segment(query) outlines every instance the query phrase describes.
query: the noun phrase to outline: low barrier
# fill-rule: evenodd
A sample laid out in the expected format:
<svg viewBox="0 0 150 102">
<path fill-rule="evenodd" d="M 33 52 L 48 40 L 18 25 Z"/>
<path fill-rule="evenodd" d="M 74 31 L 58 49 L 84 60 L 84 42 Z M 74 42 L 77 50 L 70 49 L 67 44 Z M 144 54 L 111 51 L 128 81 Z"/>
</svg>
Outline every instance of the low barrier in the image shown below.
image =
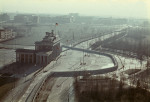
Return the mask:
<svg viewBox="0 0 150 102">
<path fill-rule="evenodd" d="M 111 59 L 114 64 L 114 65 L 115 66 L 111 67 L 105 69 L 93 70 L 77 71 L 73 71 L 59 72 L 53 72 L 53 76 L 58 77 L 67 77 L 80 76 L 84 76 L 86 74 L 94 75 L 99 74 L 104 74 L 109 72 L 113 72 L 113 71 L 117 70 L 118 66 L 118 64 L 116 60 L 112 55 L 105 53 L 103 53 L 96 51 L 84 49 L 71 47 L 63 45 L 62 46 L 62 47 L 73 50 L 81 51 L 84 52 L 82 51 L 89 53 L 101 55 L 106 56 L 110 58 L 111 58 Z"/>
</svg>

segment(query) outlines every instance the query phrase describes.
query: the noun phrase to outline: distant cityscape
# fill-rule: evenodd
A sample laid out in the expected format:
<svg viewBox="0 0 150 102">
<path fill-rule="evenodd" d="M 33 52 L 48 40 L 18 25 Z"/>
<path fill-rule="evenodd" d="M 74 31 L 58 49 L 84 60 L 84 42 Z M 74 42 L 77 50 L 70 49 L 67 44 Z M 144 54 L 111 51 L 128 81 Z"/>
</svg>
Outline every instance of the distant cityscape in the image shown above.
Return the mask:
<svg viewBox="0 0 150 102">
<path fill-rule="evenodd" d="M 24 14 L 6 13 L 1 13 L 0 16 L 0 42 L 6 41 L 12 39 L 16 38 L 14 37 L 19 37 L 24 36 L 24 33 L 26 33 L 30 32 L 31 28 L 31 26 L 44 25 L 49 25 L 57 23 L 62 24 L 72 23 L 89 24 L 97 24 L 110 26 L 111 25 L 124 25 L 122 24 L 136 25 L 149 26 L 150 24 L 150 23 L 149 19 L 143 19 L 127 18 L 123 18 L 103 17 L 85 16 L 80 16 L 80 14 L 78 13 L 70 13 L 67 15 L 61 15 L 57 16 L 51 15 L 47 15 L 29 14 Z M 18 26 L 20 25 L 24 25 L 27 27 Z"/>
<path fill-rule="evenodd" d="M 2 25 L 4 23 L 19 23 L 30 24 L 47 23 L 47 24 L 59 22 L 60 23 L 88 23 L 92 24 L 92 23 L 96 24 L 95 23 L 99 24 L 99 23 L 103 25 L 118 24 L 132 24 L 136 22 L 138 22 L 142 24 L 146 25 L 150 24 L 149 19 L 140 18 L 136 19 L 138 18 L 124 18 L 108 17 L 104 17 L 88 16 L 80 16 L 80 14 L 78 13 L 70 13 L 67 15 L 52 15 L 44 14 L 46 15 L 38 14 L 23 14 L 7 13 L 1 13 L 0 16 L 0 24 Z"/>
</svg>

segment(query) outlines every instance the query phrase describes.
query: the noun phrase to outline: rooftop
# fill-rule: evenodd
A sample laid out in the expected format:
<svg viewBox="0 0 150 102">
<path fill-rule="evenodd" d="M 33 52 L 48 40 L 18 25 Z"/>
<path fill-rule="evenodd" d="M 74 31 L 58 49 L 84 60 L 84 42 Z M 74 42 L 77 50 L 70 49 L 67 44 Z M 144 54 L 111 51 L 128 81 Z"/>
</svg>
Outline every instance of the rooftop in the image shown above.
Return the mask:
<svg viewBox="0 0 150 102">
<path fill-rule="evenodd" d="M 16 49 L 16 52 L 20 52 L 31 53 L 36 53 L 37 51 L 36 50 L 28 49 Z"/>
<path fill-rule="evenodd" d="M 52 51 L 46 51 L 48 52 L 44 51 L 43 52 L 39 52 L 35 54 L 42 55 L 47 55 L 45 56 L 49 55 L 48 56 L 52 54 Z"/>
</svg>

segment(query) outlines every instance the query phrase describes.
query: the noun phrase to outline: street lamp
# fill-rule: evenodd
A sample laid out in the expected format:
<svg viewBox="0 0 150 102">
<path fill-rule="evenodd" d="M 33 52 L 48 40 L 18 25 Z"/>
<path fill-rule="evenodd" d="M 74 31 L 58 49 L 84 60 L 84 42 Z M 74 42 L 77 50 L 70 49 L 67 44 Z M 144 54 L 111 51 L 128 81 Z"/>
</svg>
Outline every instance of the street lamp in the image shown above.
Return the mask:
<svg viewBox="0 0 150 102">
<path fill-rule="evenodd" d="M 26 82 L 26 74 L 24 74 L 24 82 Z"/>
</svg>

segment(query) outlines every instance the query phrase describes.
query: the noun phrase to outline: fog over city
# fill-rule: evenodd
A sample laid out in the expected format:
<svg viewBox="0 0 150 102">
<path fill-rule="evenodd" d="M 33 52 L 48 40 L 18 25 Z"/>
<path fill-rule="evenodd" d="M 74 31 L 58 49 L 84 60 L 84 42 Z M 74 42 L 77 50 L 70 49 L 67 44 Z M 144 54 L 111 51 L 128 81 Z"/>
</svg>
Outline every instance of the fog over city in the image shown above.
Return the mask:
<svg viewBox="0 0 150 102">
<path fill-rule="evenodd" d="M 150 102 L 150 0 L 0 0 L 0 102 Z"/>
<path fill-rule="evenodd" d="M 3 12 L 7 12 L 26 13 L 32 13 L 39 14 L 37 13 L 56 14 L 67 14 L 71 12 L 75 13 L 79 13 L 82 15 L 95 16 L 99 16 L 122 17 L 131 17 L 142 18 L 146 18 L 148 17 L 148 13 L 150 10 L 150 1 L 148 0 L 0 0 L 0 11 Z"/>
</svg>

